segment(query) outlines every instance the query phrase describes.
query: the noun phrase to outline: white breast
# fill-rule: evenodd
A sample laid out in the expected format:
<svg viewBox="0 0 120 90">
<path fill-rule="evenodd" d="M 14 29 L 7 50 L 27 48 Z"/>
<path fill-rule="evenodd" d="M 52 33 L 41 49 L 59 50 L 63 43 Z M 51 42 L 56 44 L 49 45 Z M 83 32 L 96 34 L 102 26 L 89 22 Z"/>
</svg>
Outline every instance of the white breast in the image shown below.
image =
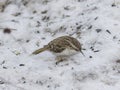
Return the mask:
<svg viewBox="0 0 120 90">
<path fill-rule="evenodd" d="M 53 53 L 57 56 L 69 56 L 79 53 L 77 51 L 70 49 L 65 49 L 63 52 L 59 53 Z"/>
</svg>

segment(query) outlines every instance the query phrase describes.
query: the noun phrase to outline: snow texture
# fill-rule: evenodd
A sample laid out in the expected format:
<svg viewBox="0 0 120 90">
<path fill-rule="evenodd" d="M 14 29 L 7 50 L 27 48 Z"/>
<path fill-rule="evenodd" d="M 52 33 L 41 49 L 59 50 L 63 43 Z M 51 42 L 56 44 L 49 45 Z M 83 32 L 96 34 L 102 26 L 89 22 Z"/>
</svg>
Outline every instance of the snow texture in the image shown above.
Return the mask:
<svg viewBox="0 0 120 90">
<path fill-rule="evenodd" d="M 120 90 L 120 0 L 0 0 L 0 90 Z M 33 56 L 29 55 L 35 50 L 42 47 L 55 38 L 64 35 L 69 35 L 78 39 L 82 45 L 83 50 L 85 57 L 80 53 L 72 57 L 68 60 L 62 62 L 57 65 L 55 64 L 56 60 L 55 61 L 55 56 L 50 53 L 46 51 L 40 54 Z"/>
</svg>

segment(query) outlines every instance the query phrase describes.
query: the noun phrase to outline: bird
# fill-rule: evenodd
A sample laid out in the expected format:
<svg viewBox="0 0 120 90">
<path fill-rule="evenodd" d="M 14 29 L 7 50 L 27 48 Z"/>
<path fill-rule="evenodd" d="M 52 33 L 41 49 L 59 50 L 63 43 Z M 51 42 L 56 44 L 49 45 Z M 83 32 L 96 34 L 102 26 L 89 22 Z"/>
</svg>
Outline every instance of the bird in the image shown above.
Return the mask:
<svg viewBox="0 0 120 90">
<path fill-rule="evenodd" d="M 82 53 L 82 48 L 80 43 L 76 38 L 69 36 L 59 36 L 61 37 L 56 37 L 58 38 L 54 39 L 51 41 L 46 45 L 43 45 L 45 46 L 41 48 L 36 50 L 32 53 L 32 55 L 36 55 L 45 51 L 49 51 L 53 53 L 56 57 L 57 61 L 56 64 L 64 60 L 65 59 L 67 58 L 65 57 L 69 57 L 76 54 L 80 52 L 85 56 L 83 52 Z"/>
</svg>

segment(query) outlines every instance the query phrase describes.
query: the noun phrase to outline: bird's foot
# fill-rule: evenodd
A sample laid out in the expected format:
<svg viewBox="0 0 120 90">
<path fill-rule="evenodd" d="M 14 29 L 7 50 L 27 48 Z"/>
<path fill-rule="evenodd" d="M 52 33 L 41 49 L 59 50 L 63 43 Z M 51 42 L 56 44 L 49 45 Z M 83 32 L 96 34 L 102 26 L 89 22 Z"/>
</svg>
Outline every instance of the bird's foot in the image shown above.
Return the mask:
<svg viewBox="0 0 120 90">
<path fill-rule="evenodd" d="M 56 65 L 59 64 L 59 63 L 65 61 L 63 60 L 67 60 L 67 58 L 62 56 L 57 56 L 56 59 L 57 60 Z"/>
</svg>

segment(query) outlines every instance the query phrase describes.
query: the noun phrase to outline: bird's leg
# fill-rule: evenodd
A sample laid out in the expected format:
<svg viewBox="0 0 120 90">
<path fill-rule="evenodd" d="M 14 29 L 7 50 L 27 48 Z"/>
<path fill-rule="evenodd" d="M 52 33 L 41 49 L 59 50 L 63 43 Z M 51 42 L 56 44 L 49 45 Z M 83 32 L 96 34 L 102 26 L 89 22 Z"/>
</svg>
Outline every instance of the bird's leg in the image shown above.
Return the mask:
<svg viewBox="0 0 120 90">
<path fill-rule="evenodd" d="M 65 60 L 66 60 L 66 57 L 62 56 L 57 56 L 56 59 L 57 60 L 56 65 Z"/>
<path fill-rule="evenodd" d="M 57 56 L 56 59 L 57 60 L 56 65 L 64 60 L 62 58 L 61 56 Z"/>
</svg>

